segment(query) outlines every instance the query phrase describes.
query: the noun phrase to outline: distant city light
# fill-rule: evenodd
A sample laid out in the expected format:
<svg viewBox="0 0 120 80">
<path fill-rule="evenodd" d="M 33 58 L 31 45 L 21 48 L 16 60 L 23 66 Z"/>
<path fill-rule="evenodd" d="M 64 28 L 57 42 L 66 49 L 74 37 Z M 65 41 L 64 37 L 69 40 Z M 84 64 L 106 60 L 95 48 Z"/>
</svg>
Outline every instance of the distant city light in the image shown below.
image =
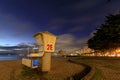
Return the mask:
<svg viewBox="0 0 120 80">
<path fill-rule="evenodd" d="M 120 52 L 120 48 L 115 51 L 119 53 Z"/>
</svg>

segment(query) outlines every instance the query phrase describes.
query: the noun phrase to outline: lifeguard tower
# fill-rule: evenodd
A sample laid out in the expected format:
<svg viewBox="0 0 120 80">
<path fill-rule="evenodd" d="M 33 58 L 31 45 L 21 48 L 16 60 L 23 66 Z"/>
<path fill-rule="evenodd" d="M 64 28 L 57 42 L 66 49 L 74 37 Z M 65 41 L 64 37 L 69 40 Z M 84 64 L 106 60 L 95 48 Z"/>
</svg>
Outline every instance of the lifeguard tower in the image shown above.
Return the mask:
<svg viewBox="0 0 120 80">
<path fill-rule="evenodd" d="M 31 53 L 28 55 L 29 59 L 22 59 L 22 64 L 26 65 L 27 66 L 33 68 L 37 68 L 38 67 L 37 62 L 39 62 L 37 60 L 35 61 L 35 58 L 42 57 L 42 71 L 45 72 L 50 71 L 51 65 L 51 52 L 54 52 L 55 51 L 55 47 L 56 37 L 55 35 L 47 31 L 43 31 L 45 32 L 39 32 L 37 33 L 32 37 L 36 38 L 38 45 L 38 51 L 39 49 L 38 53 Z M 36 62 L 36 64 L 37 66 L 33 66 L 33 63 Z M 33 57 L 34 59 L 32 59 Z"/>
</svg>

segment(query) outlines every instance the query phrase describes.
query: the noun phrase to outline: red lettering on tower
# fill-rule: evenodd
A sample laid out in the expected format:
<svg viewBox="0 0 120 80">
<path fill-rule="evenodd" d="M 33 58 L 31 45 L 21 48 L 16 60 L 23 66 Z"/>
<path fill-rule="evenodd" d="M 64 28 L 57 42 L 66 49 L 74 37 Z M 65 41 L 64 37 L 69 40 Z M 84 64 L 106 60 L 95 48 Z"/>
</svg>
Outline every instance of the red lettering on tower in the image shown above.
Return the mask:
<svg viewBox="0 0 120 80">
<path fill-rule="evenodd" d="M 53 50 L 53 48 L 52 44 L 47 44 L 47 50 Z"/>
</svg>

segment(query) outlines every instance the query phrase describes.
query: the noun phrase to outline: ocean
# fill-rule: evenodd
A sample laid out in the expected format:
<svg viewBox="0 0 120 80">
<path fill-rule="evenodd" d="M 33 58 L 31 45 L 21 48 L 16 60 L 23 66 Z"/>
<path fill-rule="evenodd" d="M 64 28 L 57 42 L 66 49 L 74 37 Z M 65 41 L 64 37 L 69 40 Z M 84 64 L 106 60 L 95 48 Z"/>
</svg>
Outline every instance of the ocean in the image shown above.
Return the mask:
<svg viewBox="0 0 120 80">
<path fill-rule="evenodd" d="M 19 60 L 23 58 L 23 57 L 11 55 L 9 56 L 7 55 L 3 55 L 5 56 L 0 56 L 0 60 Z"/>
<path fill-rule="evenodd" d="M 0 55 L 0 61 L 3 60 L 21 60 L 23 58 L 29 58 L 26 56 L 22 56 L 10 55 Z M 62 58 L 62 56 L 52 56 L 50 57 L 58 58 Z M 40 57 L 39 57 L 37 58 L 42 58 Z"/>
</svg>

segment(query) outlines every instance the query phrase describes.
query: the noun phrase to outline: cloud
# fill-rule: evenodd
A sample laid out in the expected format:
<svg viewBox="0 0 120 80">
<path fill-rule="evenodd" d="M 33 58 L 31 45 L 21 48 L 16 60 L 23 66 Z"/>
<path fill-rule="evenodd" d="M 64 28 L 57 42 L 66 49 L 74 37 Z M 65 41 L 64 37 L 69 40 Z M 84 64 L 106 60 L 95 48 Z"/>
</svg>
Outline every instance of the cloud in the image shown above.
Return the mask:
<svg viewBox="0 0 120 80">
<path fill-rule="evenodd" d="M 0 49 L 0 52 L 7 51 L 9 50 L 4 49 Z"/>
<path fill-rule="evenodd" d="M 0 49 L 2 50 L 2 49 L 6 50 L 10 50 L 19 49 L 26 48 L 34 46 L 37 47 L 38 46 L 37 43 L 33 42 L 22 42 L 14 46 L 9 45 L 11 44 L 7 44 L 4 46 L 0 45 Z"/>
<path fill-rule="evenodd" d="M 22 47 L 34 47 L 32 46 L 37 47 L 38 47 L 38 44 L 34 42 L 24 42 L 17 44 L 17 46 Z"/>
<path fill-rule="evenodd" d="M 81 31 L 86 27 L 80 26 L 76 26 L 69 29 L 70 32 L 76 32 Z"/>
<path fill-rule="evenodd" d="M 57 42 L 59 43 L 68 44 L 69 44 L 75 40 L 75 37 L 73 35 L 69 34 L 65 34 L 58 36 L 58 38 Z"/>
<path fill-rule="evenodd" d="M 85 27 L 86 26 L 82 26 L 87 23 L 88 23 L 93 20 L 93 18 L 89 16 L 80 16 L 82 17 L 78 16 L 80 17 L 68 19 L 66 18 L 55 18 L 51 19 L 51 20 L 46 26 L 50 27 L 49 28 L 49 30 L 65 30 L 63 29 L 67 28 L 66 31 L 72 32 L 79 31 L 83 30 Z"/>
<path fill-rule="evenodd" d="M 81 0 L 77 1 L 74 3 L 67 5 L 63 6 L 62 9 L 63 10 L 62 13 L 66 18 L 64 19 L 63 17 L 63 21 L 62 24 L 69 23 L 71 24 L 75 23 L 73 24 L 77 24 L 79 25 L 75 25 L 72 27 L 81 26 L 81 24 L 91 24 L 94 26 L 92 27 L 96 27 L 96 25 L 95 26 L 92 24 L 96 24 L 96 22 L 98 23 L 97 25 L 102 24 L 104 22 L 105 18 L 105 16 L 111 13 L 114 14 L 112 13 L 117 13 L 119 8 L 119 2 L 118 0 L 111 2 L 113 3 L 106 4 L 104 0 Z M 71 17 L 72 19 L 69 18 Z M 73 18 L 74 16 L 74 20 Z M 62 26 L 64 25 L 60 25 Z M 71 28 L 70 30 L 72 30 Z M 67 18 L 69 19 L 66 19 Z"/>
<path fill-rule="evenodd" d="M 89 36 L 78 39 L 73 35 L 71 34 L 65 34 L 59 35 L 57 40 L 56 43 L 55 48 L 56 46 L 56 50 L 62 50 L 71 51 L 80 49 L 86 45 L 87 44 L 87 40 L 93 36 L 93 31 Z M 21 49 L 25 48 L 23 49 L 34 46 L 37 47 L 38 47 L 38 44 L 35 42 L 23 42 L 21 43 L 20 43 L 15 46 L 10 46 L 8 45 L 4 46 L 0 46 L 1 51 L 2 50 L 7 50 L 5 51 L 9 50 Z"/>
<path fill-rule="evenodd" d="M 82 0 L 78 2 L 77 2 L 72 5 L 70 5 L 64 6 L 65 11 L 66 10 L 73 11 L 82 11 L 87 10 L 96 6 L 101 3 L 101 0 Z"/>
<path fill-rule="evenodd" d="M 70 51 L 80 49 L 85 45 L 86 45 L 87 41 L 90 37 L 90 36 L 79 39 L 77 39 L 71 34 L 65 34 L 58 36 L 58 38 L 56 44 L 56 49 L 59 50 L 65 50 Z"/>
<path fill-rule="evenodd" d="M 0 46 L 0 49 L 9 49 L 22 48 L 27 48 L 31 45 L 27 45 L 26 43 L 21 43 L 19 44 L 18 44 L 14 46 L 7 45 L 5 46 Z"/>
<path fill-rule="evenodd" d="M 16 37 L 20 36 L 18 37 L 22 36 L 24 36 L 22 35 L 26 33 L 21 32 L 17 32 L 12 35 L 12 36 Z"/>
<path fill-rule="evenodd" d="M 24 33 L 24 35 L 27 34 L 28 30 L 31 30 L 31 27 L 33 27 L 32 23 L 28 22 L 30 23 L 22 21 L 21 19 L 13 15 L 9 14 L 3 14 L 1 11 L 0 15 L 0 19 L 1 17 L 0 22 L 0 26 L 1 30 L 0 31 L 3 31 L 0 33 L 4 34 L 2 33 L 7 34 L 6 32 L 12 32 L 8 35 L 12 35 L 14 37 L 22 36 Z"/>
</svg>

